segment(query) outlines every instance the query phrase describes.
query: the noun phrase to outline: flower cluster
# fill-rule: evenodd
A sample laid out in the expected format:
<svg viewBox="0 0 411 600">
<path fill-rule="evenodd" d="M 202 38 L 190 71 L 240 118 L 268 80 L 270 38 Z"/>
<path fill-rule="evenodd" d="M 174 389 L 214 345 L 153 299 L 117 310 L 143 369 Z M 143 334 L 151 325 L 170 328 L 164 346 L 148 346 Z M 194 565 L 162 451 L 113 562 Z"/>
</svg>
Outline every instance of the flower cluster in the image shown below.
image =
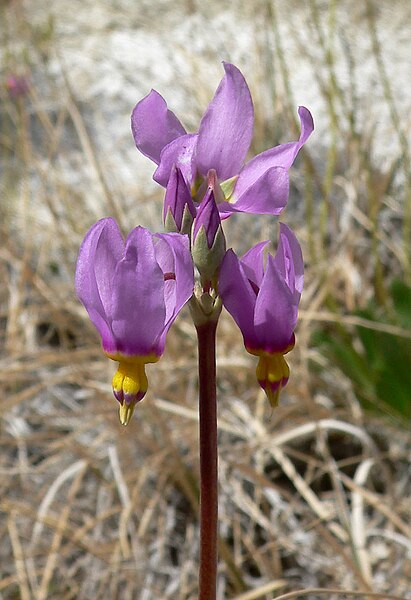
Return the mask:
<svg viewBox="0 0 411 600">
<path fill-rule="evenodd" d="M 232 64 L 224 63 L 225 74 L 201 120 L 198 133 L 188 133 L 158 92 L 153 90 L 133 108 L 131 123 L 136 147 L 157 165 L 152 178 L 166 189 L 163 216 L 166 233 L 153 235 L 141 227 L 134 228 L 125 243 L 113 219 L 102 219 L 90 229 L 80 249 L 76 278 L 77 293 L 101 336 L 103 349 L 108 357 L 119 362 L 119 368 L 113 379 L 113 392 L 120 404 L 120 418 L 123 425 L 129 422 L 136 403 L 143 398 L 147 390 L 145 364 L 157 361 L 164 351 L 166 334 L 181 308 L 190 298 L 194 321 L 218 317 L 221 301 L 241 330 L 247 351 L 258 356 L 257 378 L 273 407 L 277 404 L 280 391 L 288 382 L 289 368 L 283 356 L 293 348 L 299 301 L 303 285 L 303 261 L 300 246 L 294 234 L 286 225 L 280 223 L 280 237 L 276 255 L 263 257 L 268 242 L 259 243 L 239 259 L 231 248 L 227 252 L 222 221 L 235 212 L 278 215 L 286 205 L 289 193 L 289 171 L 300 149 L 313 131 L 312 116 L 306 108 L 300 107 L 301 134 L 298 140 L 269 149 L 245 162 L 252 138 L 254 114 L 250 91 L 240 71 Z M 198 269 L 200 280 L 195 289 L 193 265 Z"/>
</svg>

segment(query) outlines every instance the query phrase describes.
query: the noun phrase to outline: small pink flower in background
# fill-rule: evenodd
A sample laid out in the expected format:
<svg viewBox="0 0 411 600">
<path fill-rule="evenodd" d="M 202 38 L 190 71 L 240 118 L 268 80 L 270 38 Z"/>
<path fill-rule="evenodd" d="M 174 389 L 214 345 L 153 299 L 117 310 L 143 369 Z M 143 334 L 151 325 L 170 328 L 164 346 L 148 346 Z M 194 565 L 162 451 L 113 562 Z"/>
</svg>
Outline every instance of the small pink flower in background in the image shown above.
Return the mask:
<svg viewBox="0 0 411 600">
<path fill-rule="evenodd" d="M 108 218 L 99 221 L 88 232 L 81 246 L 77 263 L 76 278 L 76 292 L 101 336 L 103 349 L 108 357 L 120 363 L 113 380 L 113 392 L 120 404 L 120 421 L 126 425 L 132 416 L 135 404 L 143 398 L 148 388 L 145 364 L 158 361 L 164 351 L 166 335 L 180 310 L 193 294 L 194 277 L 188 237 L 175 233 L 153 235 L 142 227 L 133 228 L 125 243 L 115 220 Z"/>
<path fill-rule="evenodd" d="M 305 107 L 300 107 L 301 134 L 299 140 L 272 148 L 258 155 L 245 164 L 245 159 L 251 143 L 254 117 L 253 103 L 247 83 L 238 68 L 228 63 L 224 63 L 225 75 L 201 120 L 198 134 L 188 134 L 178 119 L 168 108 L 162 96 L 153 90 L 134 107 L 131 121 L 133 134 L 137 148 L 158 165 L 153 177 L 157 182 L 166 187 L 174 164 L 180 169 L 195 198 L 205 190 L 204 183 L 210 170 L 215 170 L 221 193 L 221 201 L 216 186 L 215 193 L 221 215 L 228 216 L 233 212 L 245 212 L 257 214 L 279 214 L 287 203 L 289 191 L 288 171 L 300 150 L 312 132 L 314 126 L 310 112 Z"/>
<path fill-rule="evenodd" d="M 232 250 L 228 250 L 221 265 L 219 283 L 219 292 L 225 307 L 235 320 L 242 333 L 247 351 L 259 357 L 257 376 L 260 385 L 265 391 L 272 406 L 276 406 L 282 388 L 286 385 L 289 375 L 289 368 L 283 356 L 292 349 L 295 342 L 294 331 L 297 321 L 298 307 L 303 286 L 303 260 L 300 246 L 293 232 L 285 225 L 280 223 L 280 240 L 275 257 L 268 255 L 265 269 L 263 252 L 268 242 L 262 242 L 256 245 L 240 259 L 236 255 Z"/>
<path fill-rule="evenodd" d="M 29 80 L 27 76 L 20 76 L 9 74 L 6 79 L 6 88 L 11 98 L 17 98 L 26 95 L 28 92 L 30 87 Z"/>
</svg>

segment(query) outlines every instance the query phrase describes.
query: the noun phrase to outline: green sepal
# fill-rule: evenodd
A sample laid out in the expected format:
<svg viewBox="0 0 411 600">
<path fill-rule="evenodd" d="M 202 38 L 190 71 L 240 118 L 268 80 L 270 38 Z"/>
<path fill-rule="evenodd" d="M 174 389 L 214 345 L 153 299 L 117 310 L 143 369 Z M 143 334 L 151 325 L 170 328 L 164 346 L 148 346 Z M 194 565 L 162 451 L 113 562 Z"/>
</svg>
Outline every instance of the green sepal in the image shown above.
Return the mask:
<svg viewBox="0 0 411 600">
<path fill-rule="evenodd" d="M 198 286 L 189 302 L 189 306 L 194 325 L 197 327 L 211 321 L 218 321 L 222 308 L 222 303 L 221 298 L 217 295 L 215 295 L 215 290 L 208 292 L 203 292 L 200 286 Z"/>
<path fill-rule="evenodd" d="M 171 211 L 170 206 L 167 211 L 166 217 L 164 221 L 164 227 L 166 232 L 169 233 L 179 233 L 178 228 Z"/>
<path fill-rule="evenodd" d="M 221 264 L 226 251 L 226 240 L 221 225 L 219 225 L 211 249 L 208 245 L 207 235 L 204 226 L 201 227 L 196 236 L 195 240 L 192 244 L 192 254 L 194 263 L 198 270 L 202 279 L 208 281 L 212 281 Z"/>
<path fill-rule="evenodd" d="M 187 205 L 185 205 L 183 212 L 182 222 L 180 230 L 176 223 L 170 207 L 168 208 L 164 224 L 165 231 L 168 233 L 179 233 L 186 234 L 190 235 L 192 226 L 194 219 Z"/>
<path fill-rule="evenodd" d="M 224 181 L 220 184 L 220 187 L 223 193 L 225 201 L 229 202 L 234 190 L 238 177 L 238 175 L 236 175 Z"/>
</svg>

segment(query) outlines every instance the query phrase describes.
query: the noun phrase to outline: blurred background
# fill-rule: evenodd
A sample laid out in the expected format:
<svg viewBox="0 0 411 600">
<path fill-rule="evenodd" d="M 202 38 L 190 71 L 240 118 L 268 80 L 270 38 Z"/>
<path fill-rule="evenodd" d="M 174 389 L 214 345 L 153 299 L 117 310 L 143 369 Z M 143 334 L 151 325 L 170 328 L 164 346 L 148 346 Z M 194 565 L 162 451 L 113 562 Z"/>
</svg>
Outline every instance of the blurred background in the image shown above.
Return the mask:
<svg viewBox="0 0 411 600">
<path fill-rule="evenodd" d="M 1 0 L 0 5 L 0 414 L 0 599 L 82 599 L 195 600 L 198 596 L 198 443 L 196 339 L 187 311 L 182 313 L 169 334 L 166 352 L 160 363 L 148 367 L 150 390 L 126 430 L 120 425 L 110 383 L 116 366 L 103 357 L 98 336 L 75 296 L 73 280 L 78 248 L 88 228 L 101 217 L 114 216 L 125 233 L 138 224 L 161 231 L 163 190 L 152 181 L 153 165 L 136 150 L 129 127 L 133 105 L 155 87 L 190 131 L 194 131 L 223 74 L 222 59 L 239 66 L 251 88 L 256 114 L 252 154 L 298 137 L 297 106 L 306 105 L 314 115 L 316 129 L 290 173 L 292 184 L 290 201 L 281 218 L 297 232 L 305 253 L 306 277 L 295 350 L 289 355 L 292 374 L 278 409 L 272 412 L 255 379 L 256 360 L 245 352 L 240 335 L 228 314 L 222 314 L 218 335 L 220 526 L 219 599 L 268 600 L 290 591 L 319 587 L 395 594 L 411 600 L 411 493 L 409 428 L 411 412 L 411 69 L 411 4 L 405 1 L 247 0 L 240 4 L 211 0 L 71 0 Z M 263 239 L 277 240 L 277 218 L 237 215 L 224 224 L 229 243 L 240 253 Z M 322 597 L 313 592 L 309 599 L 342 597 L 331 591 Z"/>
</svg>

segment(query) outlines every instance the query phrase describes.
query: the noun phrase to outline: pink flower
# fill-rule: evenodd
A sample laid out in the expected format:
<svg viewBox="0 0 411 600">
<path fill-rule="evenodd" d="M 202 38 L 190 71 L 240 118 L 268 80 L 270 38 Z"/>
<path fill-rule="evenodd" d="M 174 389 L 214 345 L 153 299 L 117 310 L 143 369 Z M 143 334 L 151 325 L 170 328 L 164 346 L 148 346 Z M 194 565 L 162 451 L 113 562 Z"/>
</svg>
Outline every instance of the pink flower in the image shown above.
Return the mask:
<svg viewBox="0 0 411 600">
<path fill-rule="evenodd" d="M 120 419 L 123 424 L 128 424 L 136 403 L 144 397 L 148 386 L 145 370 L 145 364 L 158 361 L 164 351 L 167 332 L 182 307 L 192 295 L 194 283 L 193 265 L 189 249 L 188 237 L 175 233 L 154 235 L 142 227 L 133 228 L 125 243 L 115 220 L 108 218 L 99 221 L 87 233 L 79 252 L 76 274 L 76 292 L 101 336 L 103 349 L 108 357 L 119 362 L 118 370 L 113 379 L 113 392 L 120 404 Z"/>
<path fill-rule="evenodd" d="M 202 184 L 210 170 L 215 170 L 223 201 L 217 205 L 221 214 L 227 216 L 233 212 L 245 212 L 257 214 L 279 214 L 286 204 L 289 192 L 289 182 L 288 171 L 300 150 L 312 132 L 314 126 L 310 111 L 300 106 L 301 135 L 297 141 L 274 147 L 258 155 L 245 164 L 245 159 L 251 143 L 254 117 L 253 104 L 247 83 L 238 68 L 228 63 L 224 63 L 225 75 L 201 120 L 198 133 L 188 134 L 178 119 L 168 108 L 162 96 L 153 90 L 134 107 L 131 121 L 133 134 L 137 148 L 158 165 L 153 178 L 166 188 L 174 164 L 180 169 L 194 196 L 205 189 Z"/>
<path fill-rule="evenodd" d="M 268 242 L 258 243 L 239 260 L 232 250 L 228 250 L 221 265 L 219 283 L 219 290 L 224 306 L 233 317 L 242 332 L 247 351 L 259 357 L 257 372 L 257 379 L 267 395 L 272 406 L 277 406 L 280 392 L 288 381 L 289 369 L 283 355 L 292 349 L 295 342 L 294 331 L 297 321 L 299 301 L 303 287 L 303 260 L 300 246 L 295 236 L 287 226 L 281 223 L 279 245 L 275 257 L 268 255 L 265 269 L 263 252 Z"/>
<path fill-rule="evenodd" d="M 27 94 L 29 90 L 30 86 L 27 76 L 19 76 L 9 74 L 6 79 L 6 87 L 10 96 L 13 98 L 18 98 L 19 96 L 23 96 Z"/>
</svg>

